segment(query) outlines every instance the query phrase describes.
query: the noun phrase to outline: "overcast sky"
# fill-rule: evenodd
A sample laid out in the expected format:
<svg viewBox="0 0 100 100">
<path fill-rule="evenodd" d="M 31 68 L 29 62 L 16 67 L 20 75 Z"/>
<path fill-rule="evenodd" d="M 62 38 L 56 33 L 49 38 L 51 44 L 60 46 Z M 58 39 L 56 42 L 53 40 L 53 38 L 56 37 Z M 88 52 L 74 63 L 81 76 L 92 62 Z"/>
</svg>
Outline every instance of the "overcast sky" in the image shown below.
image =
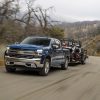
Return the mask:
<svg viewBox="0 0 100 100">
<path fill-rule="evenodd" d="M 62 20 L 71 21 L 82 21 L 91 20 L 89 21 L 94 20 L 100 20 L 100 0 L 38 0 L 34 3 L 37 5 L 40 5 L 45 8 L 47 8 L 51 6 L 54 6 L 54 12 L 56 17 Z"/>
<path fill-rule="evenodd" d="M 79 21 L 85 21 L 90 20 L 88 21 L 96 20 L 100 20 L 100 0 L 37 0 L 34 2 L 36 3 L 34 4 L 38 6 L 39 5 L 43 7 L 43 8 L 47 8 L 53 6 L 54 6 L 53 14 L 50 15 L 54 15 L 52 16 L 58 19 L 58 20 L 62 20 L 62 21 L 64 20 L 68 22 Z M 23 10 L 25 10 L 25 6 L 24 1 L 26 0 L 20 0 L 23 8 Z"/>
</svg>

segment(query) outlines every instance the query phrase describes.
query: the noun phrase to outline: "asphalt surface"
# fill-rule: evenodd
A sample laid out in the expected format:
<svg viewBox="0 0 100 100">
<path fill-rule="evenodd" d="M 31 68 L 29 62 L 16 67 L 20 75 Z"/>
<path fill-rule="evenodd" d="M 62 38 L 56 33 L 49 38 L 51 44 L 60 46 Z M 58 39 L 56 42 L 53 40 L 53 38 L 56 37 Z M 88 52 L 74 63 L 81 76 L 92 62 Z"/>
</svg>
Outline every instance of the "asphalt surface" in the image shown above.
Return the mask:
<svg viewBox="0 0 100 100">
<path fill-rule="evenodd" d="M 45 77 L 41 76 L 39 76 L 36 72 L 24 71 L 18 71 L 14 73 L 7 73 L 3 67 L 0 68 L 0 100 L 100 100 L 100 57 L 89 57 L 86 64 L 84 65 L 76 64 L 78 65 L 70 65 L 69 69 L 65 71 L 56 68 L 51 70 L 49 75 Z"/>
</svg>

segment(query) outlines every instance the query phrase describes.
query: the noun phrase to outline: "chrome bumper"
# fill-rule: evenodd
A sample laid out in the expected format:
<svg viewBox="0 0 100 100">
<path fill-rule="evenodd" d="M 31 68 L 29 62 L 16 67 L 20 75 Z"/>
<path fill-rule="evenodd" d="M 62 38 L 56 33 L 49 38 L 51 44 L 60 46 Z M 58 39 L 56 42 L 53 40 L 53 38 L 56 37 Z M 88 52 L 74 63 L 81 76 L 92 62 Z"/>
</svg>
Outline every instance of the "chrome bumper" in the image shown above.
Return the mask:
<svg viewBox="0 0 100 100">
<path fill-rule="evenodd" d="M 5 56 L 5 64 L 8 65 L 21 65 L 26 67 L 37 68 L 42 68 L 43 66 L 43 64 L 40 64 L 41 58 L 35 58 L 31 59 L 21 58 L 17 58 L 13 57 Z"/>
</svg>

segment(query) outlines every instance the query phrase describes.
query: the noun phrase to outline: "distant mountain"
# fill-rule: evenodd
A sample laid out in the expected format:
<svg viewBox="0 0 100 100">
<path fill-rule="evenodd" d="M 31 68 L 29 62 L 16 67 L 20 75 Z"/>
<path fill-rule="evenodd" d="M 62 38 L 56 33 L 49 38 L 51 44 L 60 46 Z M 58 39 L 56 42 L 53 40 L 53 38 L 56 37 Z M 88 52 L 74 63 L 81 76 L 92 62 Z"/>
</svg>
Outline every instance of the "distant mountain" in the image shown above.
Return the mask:
<svg viewBox="0 0 100 100">
<path fill-rule="evenodd" d="M 83 26 L 96 25 L 100 25 L 100 21 L 83 21 L 81 22 L 75 22 L 73 23 L 63 22 L 60 24 L 59 25 L 64 28 L 69 27 L 67 28 L 72 27 L 76 27 Z"/>
<path fill-rule="evenodd" d="M 100 30 L 100 21 L 85 21 L 81 22 L 76 22 L 72 23 L 62 22 L 61 24 L 57 25 L 65 30 L 65 37 L 69 37 L 78 38 L 92 36 L 97 33 L 97 29 L 99 28 Z"/>
</svg>

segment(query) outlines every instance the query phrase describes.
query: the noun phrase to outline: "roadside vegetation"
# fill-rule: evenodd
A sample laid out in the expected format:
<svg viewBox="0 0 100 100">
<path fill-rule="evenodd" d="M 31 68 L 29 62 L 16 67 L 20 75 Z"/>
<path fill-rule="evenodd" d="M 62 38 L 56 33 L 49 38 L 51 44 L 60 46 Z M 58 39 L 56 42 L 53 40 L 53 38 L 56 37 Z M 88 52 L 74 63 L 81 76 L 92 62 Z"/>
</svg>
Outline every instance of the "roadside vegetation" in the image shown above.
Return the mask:
<svg viewBox="0 0 100 100">
<path fill-rule="evenodd" d="M 88 45 L 86 47 L 88 54 L 92 56 L 100 56 L 100 35 L 97 36 L 93 38 L 92 39 Z"/>
</svg>

